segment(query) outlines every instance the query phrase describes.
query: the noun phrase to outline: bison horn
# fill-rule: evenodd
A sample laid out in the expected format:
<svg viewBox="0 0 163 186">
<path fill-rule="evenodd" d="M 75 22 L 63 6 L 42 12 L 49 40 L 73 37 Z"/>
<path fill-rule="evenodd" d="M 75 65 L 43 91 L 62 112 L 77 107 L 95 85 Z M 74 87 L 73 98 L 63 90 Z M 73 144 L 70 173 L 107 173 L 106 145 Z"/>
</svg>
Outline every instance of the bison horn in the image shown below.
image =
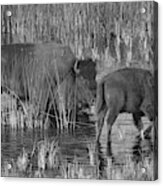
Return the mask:
<svg viewBox="0 0 163 186">
<path fill-rule="evenodd" d="M 74 70 L 76 74 L 79 74 L 80 70 L 77 68 L 78 64 L 78 60 L 77 59 L 74 65 Z"/>
</svg>

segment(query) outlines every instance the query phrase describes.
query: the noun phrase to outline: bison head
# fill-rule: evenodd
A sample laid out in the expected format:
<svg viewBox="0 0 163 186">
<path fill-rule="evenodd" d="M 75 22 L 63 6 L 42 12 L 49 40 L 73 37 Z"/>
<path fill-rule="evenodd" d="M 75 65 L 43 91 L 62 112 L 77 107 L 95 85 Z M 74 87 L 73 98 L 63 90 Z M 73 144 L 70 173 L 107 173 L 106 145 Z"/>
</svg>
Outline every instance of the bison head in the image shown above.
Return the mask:
<svg viewBox="0 0 163 186">
<path fill-rule="evenodd" d="M 96 63 L 91 59 L 88 59 L 84 60 L 79 60 L 75 63 L 74 70 L 76 72 L 77 86 L 77 99 L 79 104 L 80 102 L 80 106 L 82 109 L 88 109 L 88 113 L 90 114 L 91 112 L 92 107 L 93 107 L 95 102 L 94 102 L 96 95 Z M 85 105 L 87 105 L 86 108 L 85 107 Z"/>
<path fill-rule="evenodd" d="M 96 89 L 96 64 L 93 60 L 89 58 L 90 59 L 82 60 L 78 60 L 75 64 L 74 69 L 77 75 L 77 76 L 82 78 L 86 81 L 88 82 L 90 90 L 92 90 L 92 91 Z"/>
</svg>

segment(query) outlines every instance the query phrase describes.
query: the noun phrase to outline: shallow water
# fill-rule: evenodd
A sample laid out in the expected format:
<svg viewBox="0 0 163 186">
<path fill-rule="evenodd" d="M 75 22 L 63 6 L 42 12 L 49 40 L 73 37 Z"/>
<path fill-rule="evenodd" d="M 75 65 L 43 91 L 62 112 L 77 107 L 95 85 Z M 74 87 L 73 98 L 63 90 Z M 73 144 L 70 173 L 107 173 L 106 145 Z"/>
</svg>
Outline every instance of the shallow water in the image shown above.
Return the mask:
<svg viewBox="0 0 163 186">
<path fill-rule="evenodd" d="M 80 126 L 78 125 L 74 132 L 66 131 L 66 130 L 61 133 L 59 133 L 54 129 L 44 131 L 39 129 L 37 130 L 12 130 L 9 128 L 3 128 L 2 126 L 1 133 L 1 156 L 2 164 L 6 161 L 16 160 L 22 151 L 23 146 L 28 153 L 32 151 L 34 142 L 38 142 L 42 140 L 52 140 L 56 138 L 58 139 L 59 150 L 60 152 L 61 161 L 70 163 L 76 162 L 90 171 L 95 171 L 97 175 L 89 178 L 112 179 L 123 179 L 124 174 L 129 174 L 126 171 L 127 167 L 134 168 L 132 165 L 140 165 L 143 171 L 150 166 L 146 162 L 153 162 L 153 141 L 151 137 L 149 137 L 142 141 L 138 136 L 137 130 L 133 124 L 132 118 L 128 115 L 122 115 L 118 117 L 118 118 L 112 129 L 111 143 L 107 144 L 106 141 L 106 126 L 104 126 L 101 139 L 99 144 L 95 144 L 95 127 L 92 123 L 88 126 Z M 147 128 L 149 124 L 148 120 L 144 119 L 143 121 L 145 124 L 145 128 Z M 54 177 L 54 175 L 51 175 L 52 170 L 49 170 L 47 177 Z"/>
</svg>

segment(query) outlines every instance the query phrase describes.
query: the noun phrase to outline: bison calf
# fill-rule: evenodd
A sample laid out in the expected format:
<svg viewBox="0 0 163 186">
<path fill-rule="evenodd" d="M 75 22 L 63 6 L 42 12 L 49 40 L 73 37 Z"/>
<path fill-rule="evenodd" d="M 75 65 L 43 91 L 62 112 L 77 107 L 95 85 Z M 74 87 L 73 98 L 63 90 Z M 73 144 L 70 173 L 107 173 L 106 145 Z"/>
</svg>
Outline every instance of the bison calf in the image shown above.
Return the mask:
<svg viewBox="0 0 163 186">
<path fill-rule="evenodd" d="M 123 112 L 132 113 L 135 126 L 136 126 L 141 133 L 141 137 L 143 138 L 143 124 L 141 120 L 141 116 L 147 116 L 150 121 L 154 121 L 154 89 L 153 91 L 154 81 L 152 75 L 149 71 L 141 69 L 131 68 L 125 68 L 111 73 L 105 76 L 97 85 L 97 89 L 96 112 L 98 120 L 97 121 L 97 143 L 99 140 L 104 123 L 107 122 L 108 142 L 110 141 L 111 131 L 112 126 L 118 115 L 118 114 Z"/>
</svg>

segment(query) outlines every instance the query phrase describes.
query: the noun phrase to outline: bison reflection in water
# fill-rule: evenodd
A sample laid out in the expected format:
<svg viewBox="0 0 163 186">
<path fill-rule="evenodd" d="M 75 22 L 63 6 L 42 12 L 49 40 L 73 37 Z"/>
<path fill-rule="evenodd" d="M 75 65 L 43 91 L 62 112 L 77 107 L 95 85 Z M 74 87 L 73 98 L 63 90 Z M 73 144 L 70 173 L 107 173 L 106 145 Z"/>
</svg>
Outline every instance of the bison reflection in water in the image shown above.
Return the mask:
<svg viewBox="0 0 163 186">
<path fill-rule="evenodd" d="M 153 154 L 153 145 L 152 140 L 151 138 L 145 139 L 143 142 L 140 137 L 136 136 L 135 135 L 134 142 L 131 147 L 131 151 L 129 154 L 127 151 L 123 153 L 118 154 L 118 157 L 117 154 L 116 154 L 111 142 L 108 142 L 107 149 L 103 148 L 103 144 L 101 142 L 97 142 L 96 148 L 97 152 L 96 154 L 97 170 L 98 175 L 96 176 L 100 179 L 129 179 L 129 176 L 131 176 L 135 170 L 139 176 L 140 173 L 140 178 L 143 174 L 142 171 L 145 171 L 143 176 L 147 176 L 150 171 L 152 171 L 150 166 L 153 166 L 153 158 L 152 160 Z"/>
</svg>

